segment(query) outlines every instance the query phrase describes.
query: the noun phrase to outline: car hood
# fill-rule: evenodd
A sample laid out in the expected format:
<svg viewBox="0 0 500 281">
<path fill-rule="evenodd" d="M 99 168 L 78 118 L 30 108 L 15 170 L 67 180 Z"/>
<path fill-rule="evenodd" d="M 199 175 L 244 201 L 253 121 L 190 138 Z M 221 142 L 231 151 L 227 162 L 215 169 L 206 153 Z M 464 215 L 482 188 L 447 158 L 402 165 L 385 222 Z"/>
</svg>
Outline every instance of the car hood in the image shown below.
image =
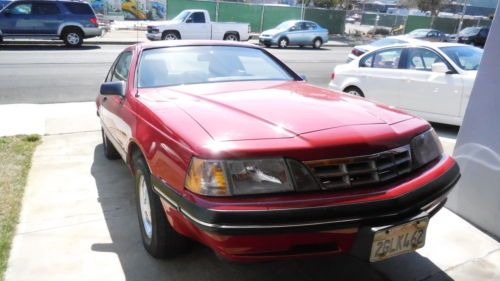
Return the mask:
<svg viewBox="0 0 500 281">
<path fill-rule="evenodd" d="M 265 31 L 260 35 L 265 36 L 269 36 L 273 37 L 278 34 L 284 31 L 285 30 L 277 29 L 270 29 Z"/>
<path fill-rule="evenodd" d="M 413 117 L 396 110 L 358 98 L 309 85 L 304 82 L 257 82 L 233 82 L 206 84 L 189 85 L 152 89 L 141 91 L 141 97 L 151 103 L 151 109 L 165 122 L 173 122 L 166 119 L 164 112 L 169 108 L 168 104 L 173 103 L 193 119 L 216 141 L 230 141 L 290 138 L 303 134 L 329 129 L 354 125 L 385 124 L 389 125 L 413 118 Z"/>
</svg>

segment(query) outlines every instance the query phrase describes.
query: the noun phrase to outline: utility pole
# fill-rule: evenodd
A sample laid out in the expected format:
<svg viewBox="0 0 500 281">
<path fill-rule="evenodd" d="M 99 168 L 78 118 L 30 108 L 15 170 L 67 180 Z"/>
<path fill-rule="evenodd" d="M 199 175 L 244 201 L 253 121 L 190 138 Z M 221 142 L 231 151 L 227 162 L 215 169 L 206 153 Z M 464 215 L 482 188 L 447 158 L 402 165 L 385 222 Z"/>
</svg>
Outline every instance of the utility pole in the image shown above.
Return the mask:
<svg viewBox="0 0 500 281">
<path fill-rule="evenodd" d="M 466 12 L 468 2 L 470 1 L 468 0 L 464 0 L 464 6 L 463 4 L 462 14 L 459 22 L 458 29 L 456 33 L 458 34 L 462 29 L 463 20 Z"/>
</svg>

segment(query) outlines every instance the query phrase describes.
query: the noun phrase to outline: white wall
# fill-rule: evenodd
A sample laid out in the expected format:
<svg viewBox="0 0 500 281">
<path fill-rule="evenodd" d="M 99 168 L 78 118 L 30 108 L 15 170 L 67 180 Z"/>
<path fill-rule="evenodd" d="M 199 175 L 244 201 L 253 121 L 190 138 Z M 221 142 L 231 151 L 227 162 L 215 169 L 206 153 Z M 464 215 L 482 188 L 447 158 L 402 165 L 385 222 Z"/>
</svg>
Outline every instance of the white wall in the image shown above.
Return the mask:
<svg viewBox="0 0 500 281">
<path fill-rule="evenodd" d="M 447 207 L 496 238 L 500 240 L 500 19 L 497 14 L 493 20 L 484 52 L 480 68 L 477 75 L 463 123 L 458 136 L 454 154 L 461 168 L 462 178 L 450 195 Z"/>
</svg>

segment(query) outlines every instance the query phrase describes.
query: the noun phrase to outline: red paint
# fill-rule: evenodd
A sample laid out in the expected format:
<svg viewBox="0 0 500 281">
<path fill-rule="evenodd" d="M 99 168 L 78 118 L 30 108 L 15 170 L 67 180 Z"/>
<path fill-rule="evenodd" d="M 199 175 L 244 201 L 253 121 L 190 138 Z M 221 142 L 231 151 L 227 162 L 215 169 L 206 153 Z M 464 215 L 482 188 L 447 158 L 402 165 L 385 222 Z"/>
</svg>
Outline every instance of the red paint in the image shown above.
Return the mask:
<svg viewBox="0 0 500 281">
<path fill-rule="evenodd" d="M 431 128 L 427 122 L 394 109 L 359 98 L 312 86 L 301 81 L 284 82 L 276 81 L 231 82 L 180 86 L 149 89 L 136 89 L 134 81 L 138 59 L 143 49 L 155 46 L 171 47 L 196 44 L 212 45 L 216 44 L 255 47 L 247 44 L 177 41 L 158 44 L 139 44 L 125 49 L 133 53 L 125 98 L 108 97 L 106 101 L 99 95 L 96 101 L 102 119 L 119 142 L 124 151 L 129 154 L 132 146 L 137 146 L 145 156 L 152 173 L 193 203 L 206 208 L 218 210 L 256 210 L 312 207 L 375 201 L 401 196 L 437 178 L 453 166 L 454 160 L 447 156 L 426 170 L 412 176 L 403 183 L 371 189 L 352 190 L 348 191 L 286 194 L 252 197 L 215 198 L 196 195 L 184 189 L 184 181 L 189 162 L 193 156 L 212 159 L 242 158 L 276 156 L 293 158 L 300 161 L 367 155 L 408 144 L 413 137 Z M 286 258 L 315 255 L 344 253 L 350 249 L 357 232 L 356 228 L 331 231 L 266 235 L 238 235 L 232 236 L 216 235 L 200 230 L 179 212 L 163 202 L 169 221 L 178 232 L 201 242 L 223 256 L 236 260 L 252 260 Z M 310 253 L 290 253 L 294 247 L 311 244 L 323 244 L 327 250 Z M 335 250 L 327 245 L 337 245 Z"/>
</svg>

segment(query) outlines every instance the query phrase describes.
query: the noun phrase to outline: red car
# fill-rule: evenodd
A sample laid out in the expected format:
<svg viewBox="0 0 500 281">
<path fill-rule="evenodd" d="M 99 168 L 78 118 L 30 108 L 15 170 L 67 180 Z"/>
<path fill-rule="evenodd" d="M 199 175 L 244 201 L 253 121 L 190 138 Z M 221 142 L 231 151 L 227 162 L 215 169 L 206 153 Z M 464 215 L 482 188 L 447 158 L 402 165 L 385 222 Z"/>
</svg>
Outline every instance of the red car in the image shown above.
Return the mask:
<svg viewBox="0 0 500 281">
<path fill-rule="evenodd" d="M 112 66 L 97 98 L 98 114 L 101 118 L 104 153 L 110 159 L 123 158 L 135 177 L 138 214 L 144 246 L 151 255 L 158 258 L 172 257 L 186 251 L 191 239 L 206 245 L 225 258 L 233 260 L 250 261 L 348 253 L 376 262 L 424 246 L 427 222 L 445 203 L 447 194 L 460 177 L 459 167 L 452 158 L 444 154 L 437 136 L 427 122 L 399 111 L 362 99 L 310 85 L 267 51 L 249 44 L 208 41 L 186 41 L 182 40 L 134 45 L 123 51 Z"/>
</svg>

